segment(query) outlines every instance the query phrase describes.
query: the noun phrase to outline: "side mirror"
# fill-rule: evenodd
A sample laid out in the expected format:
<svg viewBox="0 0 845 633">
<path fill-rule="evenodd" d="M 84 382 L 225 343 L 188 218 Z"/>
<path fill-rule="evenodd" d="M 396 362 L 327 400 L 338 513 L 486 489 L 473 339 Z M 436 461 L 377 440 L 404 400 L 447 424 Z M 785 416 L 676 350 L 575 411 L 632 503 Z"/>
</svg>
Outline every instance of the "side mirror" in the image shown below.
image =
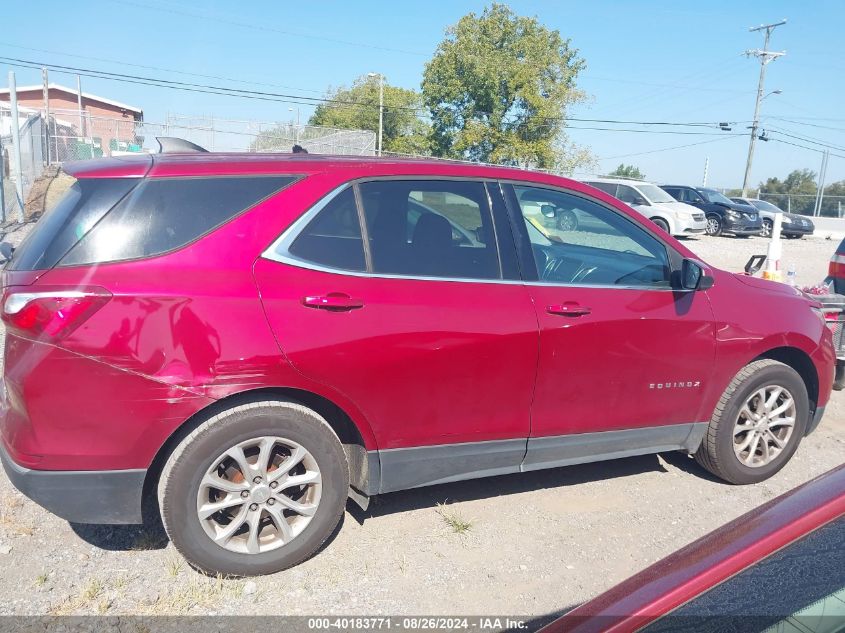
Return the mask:
<svg viewBox="0 0 845 633">
<path fill-rule="evenodd" d="M 542 215 L 548 218 L 556 218 L 556 211 L 554 206 L 549 204 L 543 204 L 540 208 Z"/>
<path fill-rule="evenodd" d="M 684 259 L 681 272 L 681 288 L 685 290 L 707 290 L 713 286 L 714 280 L 708 269 L 698 262 L 690 259 Z"/>
<path fill-rule="evenodd" d="M 6 242 L 2 242 L 0 245 L 0 263 L 4 263 L 10 260 L 15 249 L 10 243 Z"/>
<path fill-rule="evenodd" d="M 632 203 L 633 205 L 644 206 L 651 206 L 648 201 L 643 198 L 639 197 L 635 197 Z"/>
</svg>

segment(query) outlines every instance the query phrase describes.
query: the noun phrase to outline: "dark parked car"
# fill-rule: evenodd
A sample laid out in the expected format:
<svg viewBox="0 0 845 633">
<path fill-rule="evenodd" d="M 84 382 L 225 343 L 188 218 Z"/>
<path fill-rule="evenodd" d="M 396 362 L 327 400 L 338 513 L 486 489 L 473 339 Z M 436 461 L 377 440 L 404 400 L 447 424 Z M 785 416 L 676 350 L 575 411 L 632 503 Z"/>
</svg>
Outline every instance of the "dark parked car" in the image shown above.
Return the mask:
<svg viewBox="0 0 845 633">
<path fill-rule="evenodd" d="M 729 233 L 742 237 L 753 235 L 760 235 L 763 231 L 762 221 L 757 210 L 752 206 L 734 202 L 716 190 L 708 188 L 672 185 L 661 185 L 663 189 L 677 200 L 694 206 L 704 211 L 707 219 L 706 234 L 715 236 L 725 233 Z"/>
<path fill-rule="evenodd" d="M 845 630 L 845 471 L 843 465 L 753 510 L 676 552 L 565 615 L 544 629 L 543 633 L 673 633 L 677 631 L 749 633 L 835 633 Z"/>
<path fill-rule="evenodd" d="M 788 238 L 800 238 L 806 235 L 812 235 L 815 227 L 813 221 L 804 216 L 785 212 L 770 202 L 753 198 L 732 197 L 731 200 L 737 203 L 750 205 L 757 209 L 762 219 L 763 229 L 762 235 L 766 237 L 771 235 L 774 222 L 774 216 L 778 213 L 782 214 L 781 234 Z"/>
<path fill-rule="evenodd" d="M 820 421 L 832 390 L 833 342 L 818 307 L 789 286 L 712 268 L 646 218 L 612 196 L 572 180 L 520 170 L 448 163 L 305 155 L 194 153 L 125 156 L 64 166 L 78 180 L 59 204 L 43 216 L 3 269 L 2 319 L 7 330 L 0 396 L 0 455 L 12 484 L 45 507 L 72 522 L 140 523 L 145 492 L 157 493 L 161 518 L 174 546 L 199 569 L 226 574 L 268 574 L 301 562 L 320 548 L 338 524 L 349 496 L 364 506 L 369 496 L 432 484 L 673 450 L 691 453 L 714 474 L 737 485 L 763 481 L 781 469 Z M 545 229 L 542 205 L 580 215 L 576 230 Z"/>
</svg>

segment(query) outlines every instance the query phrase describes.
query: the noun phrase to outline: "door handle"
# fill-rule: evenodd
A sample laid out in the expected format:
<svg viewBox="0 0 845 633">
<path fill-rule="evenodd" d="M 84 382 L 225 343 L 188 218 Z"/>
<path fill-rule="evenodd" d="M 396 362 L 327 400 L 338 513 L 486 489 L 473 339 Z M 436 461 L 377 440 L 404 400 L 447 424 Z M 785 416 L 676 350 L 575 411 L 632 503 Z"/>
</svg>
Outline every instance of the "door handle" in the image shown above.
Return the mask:
<svg viewBox="0 0 845 633">
<path fill-rule="evenodd" d="M 332 311 L 346 311 L 363 308 L 364 304 L 362 300 L 355 298 L 343 293 L 329 293 L 324 295 L 302 297 L 302 303 L 307 307 Z"/>
<path fill-rule="evenodd" d="M 571 317 L 577 317 L 591 314 L 591 310 L 589 307 L 583 306 L 575 302 L 564 302 L 566 303 L 547 306 L 546 311 L 550 314 Z"/>
</svg>

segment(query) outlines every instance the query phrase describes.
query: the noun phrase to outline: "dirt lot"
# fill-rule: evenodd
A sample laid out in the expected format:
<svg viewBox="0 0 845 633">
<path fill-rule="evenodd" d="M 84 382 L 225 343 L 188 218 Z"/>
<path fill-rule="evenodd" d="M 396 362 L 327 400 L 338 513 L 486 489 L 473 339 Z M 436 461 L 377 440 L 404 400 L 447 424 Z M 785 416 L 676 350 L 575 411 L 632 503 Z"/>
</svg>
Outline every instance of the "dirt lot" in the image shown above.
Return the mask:
<svg viewBox="0 0 845 633">
<path fill-rule="evenodd" d="M 715 481 L 686 456 L 673 453 L 432 487 L 382 496 L 365 513 L 351 506 L 329 546 L 300 567 L 268 577 L 249 580 L 208 579 L 187 568 L 156 525 L 142 527 L 74 526 L 48 514 L 13 490 L 3 475 L 0 479 L 0 614 L 456 614 L 520 614 L 535 616 L 557 612 L 587 599 L 736 516 L 837 465 L 845 460 L 845 395 L 835 394 L 820 429 L 805 440 L 791 463 L 773 479 L 755 486 L 734 487 Z M 738 270 L 751 254 L 766 252 L 764 239 L 703 238 L 687 242 L 707 263 Z M 785 261 L 795 261 L 800 283 L 821 280 L 836 242 L 805 239 L 784 243 Z"/>
</svg>

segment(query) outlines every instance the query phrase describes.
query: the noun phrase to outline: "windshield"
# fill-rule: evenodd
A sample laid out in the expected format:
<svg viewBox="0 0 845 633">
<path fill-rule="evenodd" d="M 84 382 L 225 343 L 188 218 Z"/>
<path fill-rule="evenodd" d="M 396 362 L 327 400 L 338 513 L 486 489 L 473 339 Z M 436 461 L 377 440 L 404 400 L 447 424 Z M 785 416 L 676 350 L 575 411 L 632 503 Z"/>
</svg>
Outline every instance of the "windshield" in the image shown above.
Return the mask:
<svg viewBox="0 0 845 633">
<path fill-rule="evenodd" d="M 700 192 L 704 195 L 708 202 L 713 203 L 721 203 L 729 205 L 734 205 L 734 203 L 728 198 L 722 194 L 715 190 L 709 189 L 701 189 Z"/>
<path fill-rule="evenodd" d="M 775 213 L 783 211 L 780 208 L 769 202 L 762 200 L 752 200 L 751 202 L 753 206 L 760 210 L 767 211 Z"/>
<path fill-rule="evenodd" d="M 651 203 L 672 203 L 677 201 L 663 190 L 655 185 L 644 183 L 636 185 L 640 192 L 646 196 Z"/>
</svg>

